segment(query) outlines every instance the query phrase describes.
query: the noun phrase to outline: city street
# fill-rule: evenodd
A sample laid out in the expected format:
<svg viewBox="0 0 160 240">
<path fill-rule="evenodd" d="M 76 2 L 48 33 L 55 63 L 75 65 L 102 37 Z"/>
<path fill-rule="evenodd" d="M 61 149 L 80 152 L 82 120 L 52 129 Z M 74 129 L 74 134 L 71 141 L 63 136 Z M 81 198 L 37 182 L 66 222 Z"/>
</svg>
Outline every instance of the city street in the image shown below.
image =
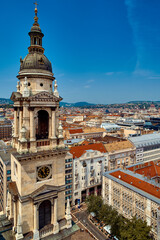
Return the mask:
<svg viewBox="0 0 160 240">
<path fill-rule="evenodd" d="M 83 223 L 83 224 L 96 238 L 100 240 L 104 240 L 108 238 L 106 237 L 105 236 L 96 226 L 94 226 L 88 219 L 88 215 L 87 211 L 80 211 L 76 213 L 74 213 L 74 214 L 78 220 L 82 223 Z"/>
</svg>

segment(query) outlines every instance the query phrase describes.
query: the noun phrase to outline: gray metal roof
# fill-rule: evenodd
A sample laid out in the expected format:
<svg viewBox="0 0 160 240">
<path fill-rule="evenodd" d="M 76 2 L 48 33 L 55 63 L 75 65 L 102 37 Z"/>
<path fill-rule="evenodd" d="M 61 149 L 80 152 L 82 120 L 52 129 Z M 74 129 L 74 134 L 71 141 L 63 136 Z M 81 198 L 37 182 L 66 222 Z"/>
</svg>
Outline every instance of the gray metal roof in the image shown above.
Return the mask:
<svg viewBox="0 0 160 240">
<path fill-rule="evenodd" d="M 156 144 L 160 144 L 160 133 L 154 133 L 152 134 L 147 134 L 139 136 L 134 137 L 130 137 L 129 139 L 135 146 L 137 148 L 148 146 L 154 145 Z"/>
<path fill-rule="evenodd" d="M 72 139 L 64 140 L 64 144 L 66 145 L 70 145 L 81 142 L 82 141 L 86 139 L 80 138 L 75 138 L 77 139 Z"/>
<path fill-rule="evenodd" d="M 7 152 L 3 151 L 5 152 L 0 152 L 0 157 L 5 164 L 6 165 L 10 165 L 11 159 L 11 152 Z"/>
</svg>

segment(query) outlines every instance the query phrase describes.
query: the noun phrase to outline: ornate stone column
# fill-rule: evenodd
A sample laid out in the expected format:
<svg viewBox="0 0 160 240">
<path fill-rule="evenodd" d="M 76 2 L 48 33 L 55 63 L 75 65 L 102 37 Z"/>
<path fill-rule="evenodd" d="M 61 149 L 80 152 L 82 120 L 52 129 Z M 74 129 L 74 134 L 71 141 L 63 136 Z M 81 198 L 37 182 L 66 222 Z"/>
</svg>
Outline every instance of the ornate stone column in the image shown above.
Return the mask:
<svg viewBox="0 0 160 240">
<path fill-rule="evenodd" d="M 49 116 L 49 136 L 48 134 L 49 140 L 52 136 L 52 116 Z"/>
<path fill-rule="evenodd" d="M 20 136 L 20 131 L 22 127 L 23 119 L 23 109 L 24 108 L 20 107 L 19 112 L 19 138 Z"/>
<path fill-rule="evenodd" d="M 51 199 L 51 224 L 54 224 L 54 201 L 55 200 Z"/>
<path fill-rule="evenodd" d="M 36 204 L 34 204 L 34 225 L 33 236 L 33 240 L 39 240 L 40 239 L 39 234 L 39 229 L 38 231 L 39 225 L 38 227 L 39 223 L 39 219 L 38 221 L 39 218 L 38 214 L 39 210 L 38 209 L 38 205 Z"/>
<path fill-rule="evenodd" d="M 10 198 L 10 214 L 9 219 L 12 219 L 13 217 L 13 208 L 12 195 Z"/>
<path fill-rule="evenodd" d="M 52 121 L 51 119 L 52 123 L 52 128 L 51 137 L 53 140 L 56 136 L 56 114 L 54 106 L 52 109 Z"/>
<path fill-rule="evenodd" d="M 14 217 L 13 215 L 14 219 L 13 231 L 15 231 L 17 226 L 17 209 L 16 202 L 14 199 L 13 203 L 14 213 Z"/>
<path fill-rule="evenodd" d="M 58 206 L 57 208 L 57 198 L 55 198 L 54 201 L 54 224 L 53 233 L 55 234 L 59 232 L 59 223 L 57 221 L 57 212 L 58 214 L 57 210 Z"/>
<path fill-rule="evenodd" d="M 20 240 L 24 239 L 24 237 L 22 231 L 21 217 L 19 213 L 18 218 L 17 225 L 17 229 L 16 240 Z"/>
<path fill-rule="evenodd" d="M 32 107 L 29 108 L 30 114 L 30 141 L 35 141 L 35 131 L 34 116 L 34 108 Z"/>
<path fill-rule="evenodd" d="M 14 107 L 14 137 L 18 137 L 18 120 L 17 111 L 17 107 Z"/>
</svg>

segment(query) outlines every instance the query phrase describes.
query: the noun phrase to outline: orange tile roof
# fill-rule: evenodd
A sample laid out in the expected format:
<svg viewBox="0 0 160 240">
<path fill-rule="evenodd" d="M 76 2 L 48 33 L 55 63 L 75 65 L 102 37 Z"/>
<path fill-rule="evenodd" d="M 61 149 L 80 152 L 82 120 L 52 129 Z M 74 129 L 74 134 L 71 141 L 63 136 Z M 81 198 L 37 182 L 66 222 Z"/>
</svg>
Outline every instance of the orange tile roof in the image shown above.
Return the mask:
<svg viewBox="0 0 160 240">
<path fill-rule="evenodd" d="M 101 152 L 104 153 L 106 152 L 106 150 L 103 144 L 101 143 L 97 143 L 93 144 L 83 145 L 72 147 L 70 150 L 70 152 L 73 156 L 73 158 L 78 158 L 82 156 L 86 151 L 87 150 L 96 150 Z"/>
<path fill-rule="evenodd" d="M 69 129 L 69 132 L 70 134 L 83 133 L 83 131 L 80 127 L 80 129 Z"/>
<path fill-rule="evenodd" d="M 117 171 L 109 174 L 119 179 L 124 182 L 128 183 L 128 184 L 133 186 L 141 190 L 154 196 L 158 198 L 160 198 L 160 188 L 149 183 L 132 176 L 119 170 L 120 171 Z M 120 175 L 120 179 L 119 177 Z"/>
<path fill-rule="evenodd" d="M 136 173 L 143 175 L 146 177 L 150 177 L 152 178 L 158 176 L 160 177 L 160 161 L 154 162 L 153 161 L 149 162 L 140 164 L 136 165 L 138 166 L 126 168 L 129 169 L 127 170 L 134 171 L 134 169 Z"/>
<path fill-rule="evenodd" d="M 81 145 L 89 145 L 91 143 L 89 141 L 85 140 L 84 140 Z"/>
</svg>

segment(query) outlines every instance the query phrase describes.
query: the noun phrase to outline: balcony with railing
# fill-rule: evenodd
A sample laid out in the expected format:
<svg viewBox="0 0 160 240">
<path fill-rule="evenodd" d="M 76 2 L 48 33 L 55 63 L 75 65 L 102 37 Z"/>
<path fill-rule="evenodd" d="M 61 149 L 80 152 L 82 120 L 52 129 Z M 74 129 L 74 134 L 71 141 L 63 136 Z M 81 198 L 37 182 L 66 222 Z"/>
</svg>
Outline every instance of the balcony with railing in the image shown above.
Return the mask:
<svg viewBox="0 0 160 240">
<path fill-rule="evenodd" d="M 42 140 L 43 139 L 39 140 L 36 141 L 37 147 L 47 146 L 50 145 L 50 140 L 46 139 Z"/>
</svg>

